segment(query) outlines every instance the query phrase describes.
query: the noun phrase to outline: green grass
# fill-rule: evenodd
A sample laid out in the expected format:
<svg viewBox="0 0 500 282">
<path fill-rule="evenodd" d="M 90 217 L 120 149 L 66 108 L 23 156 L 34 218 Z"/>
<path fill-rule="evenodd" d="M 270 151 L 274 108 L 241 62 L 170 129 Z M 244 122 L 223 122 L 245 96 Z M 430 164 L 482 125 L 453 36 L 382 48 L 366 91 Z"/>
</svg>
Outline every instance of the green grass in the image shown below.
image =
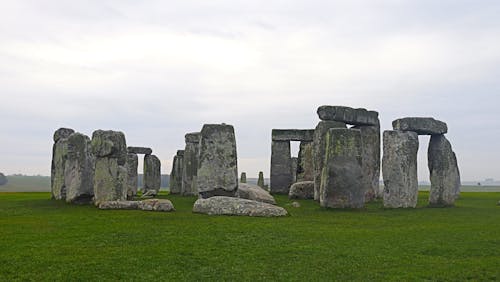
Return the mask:
<svg viewBox="0 0 500 282">
<path fill-rule="evenodd" d="M 312 201 L 300 201 L 301 208 L 292 208 L 287 197 L 277 196 L 278 203 L 289 211 L 291 216 L 282 218 L 218 217 L 190 213 L 195 197 L 168 196 L 178 210 L 172 213 L 164 213 L 137 211 L 99 210 L 91 206 L 77 206 L 50 200 L 50 193 L 0 193 L 0 281 L 69 281 L 168 280 L 173 281 L 186 280 L 247 281 L 262 280 L 303 281 L 336 280 L 500 280 L 500 207 L 496 205 L 500 197 L 500 193 L 463 193 L 455 208 L 425 208 L 428 192 L 421 192 L 418 209 L 384 210 L 380 201 L 370 204 L 364 210 L 325 210 Z"/>
</svg>

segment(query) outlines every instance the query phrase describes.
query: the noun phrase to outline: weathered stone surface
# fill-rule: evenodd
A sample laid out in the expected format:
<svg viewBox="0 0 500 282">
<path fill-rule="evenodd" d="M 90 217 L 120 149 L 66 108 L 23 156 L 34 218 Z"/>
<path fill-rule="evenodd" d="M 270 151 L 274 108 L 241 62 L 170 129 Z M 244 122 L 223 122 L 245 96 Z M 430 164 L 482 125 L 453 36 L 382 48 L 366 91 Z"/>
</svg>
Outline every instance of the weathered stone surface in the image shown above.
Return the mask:
<svg viewBox="0 0 500 282">
<path fill-rule="evenodd" d="M 407 131 L 411 131 L 415 132 L 420 135 L 439 135 L 447 133 L 448 129 L 447 124 L 443 122 L 430 117 L 406 117 L 408 118 L 403 118 L 392 121 L 392 125 L 394 130 Z"/>
<path fill-rule="evenodd" d="M 329 129 L 327 136 L 326 153 L 321 182 L 320 193 L 320 206 L 330 208 L 363 208 L 365 198 L 364 196 L 365 192 L 362 180 L 362 149 L 361 134 L 360 130 L 354 129 L 338 129 Z"/>
<path fill-rule="evenodd" d="M 297 171 L 296 182 L 304 181 L 314 181 L 313 154 L 313 142 L 301 142 L 298 156 Z"/>
<path fill-rule="evenodd" d="M 362 158 L 363 162 L 362 166 L 363 180 L 363 184 L 365 187 L 365 202 L 371 201 L 378 197 L 380 176 L 381 161 L 380 126 L 355 126 L 354 128 L 360 130 L 362 142 Z"/>
<path fill-rule="evenodd" d="M 172 169 L 170 174 L 169 191 L 170 194 L 180 194 L 182 190 L 182 186 L 183 162 L 183 156 L 176 154 L 173 159 Z"/>
<path fill-rule="evenodd" d="M 143 154 L 148 155 L 152 154 L 152 150 L 151 148 L 143 147 L 136 147 L 131 146 L 127 147 L 128 154 Z"/>
<path fill-rule="evenodd" d="M 240 179 L 240 183 L 247 183 L 246 174 L 247 173 L 243 172 L 242 171 Z"/>
<path fill-rule="evenodd" d="M 54 143 L 55 142 L 56 142 L 63 138 L 68 138 L 71 134 L 75 132 L 73 129 L 67 128 L 58 128 L 60 129 L 56 130 L 53 136 Z"/>
<path fill-rule="evenodd" d="M 296 157 L 292 157 L 292 184 L 296 182 L 297 180 L 297 176 L 298 162 L 298 158 Z M 289 188 L 288 186 L 287 192 L 289 192 Z"/>
<path fill-rule="evenodd" d="M 150 199 L 146 200 L 143 200 L 138 202 L 138 209 L 148 211 L 158 211 L 167 212 L 174 211 L 175 209 L 173 205 L 170 200 L 164 199 Z"/>
<path fill-rule="evenodd" d="M 92 135 L 92 150 L 94 155 L 98 158 L 106 157 L 111 158 L 116 158 L 118 165 L 122 166 L 126 164 L 128 151 L 127 150 L 125 136 L 122 132 L 109 130 L 95 130 Z"/>
<path fill-rule="evenodd" d="M 8 183 L 8 180 L 6 176 L 2 173 L 0 173 L 0 186 L 4 185 Z"/>
<path fill-rule="evenodd" d="M 313 158 L 314 180 L 314 200 L 319 201 L 320 196 L 321 176 L 324 163 L 326 144 L 326 137 L 329 129 L 334 128 L 346 128 L 346 124 L 341 122 L 333 121 L 322 121 L 318 123 L 315 129 L 314 135 L 313 146 Z"/>
<path fill-rule="evenodd" d="M 127 194 L 127 183 L 128 173 L 126 167 L 118 164 L 118 158 L 108 158 L 97 158 L 95 165 L 94 190 L 94 204 L 98 206 L 101 202 L 112 201 L 125 201 Z"/>
<path fill-rule="evenodd" d="M 225 196 L 235 196 L 238 185 L 237 153 L 234 129 L 232 125 L 220 124 L 205 124 L 201 130 L 200 153 L 197 176 L 197 187 L 201 198 L 207 198 L 220 195 Z"/>
<path fill-rule="evenodd" d="M 294 201 L 294 202 L 291 203 L 291 206 L 295 208 L 300 208 L 301 207 L 300 203 Z"/>
<path fill-rule="evenodd" d="M 141 198 L 151 198 L 156 197 L 159 192 L 155 190 L 149 190 L 145 192 L 141 195 Z"/>
<path fill-rule="evenodd" d="M 293 167 L 291 155 L 290 142 L 288 141 L 272 141 L 271 160 L 271 168 L 270 189 L 271 193 L 276 194 L 288 194 L 289 188 L 294 181 L 293 176 Z"/>
<path fill-rule="evenodd" d="M 379 125 L 378 112 L 374 111 L 368 111 L 365 109 L 360 108 L 358 109 L 342 106 L 325 106 L 327 105 L 318 107 L 317 113 L 320 119 L 326 121 L 335 121 L 342 122 L 353 125 Z"/>
<path fill-rule="evenodd" d="M 99 202 L 98 208 L 101 209 L 107 210 L 108 209 L 118 209 L 133 210 L 138 209 L 139 203 L 139 201 L 105 201 L 100 203 Z"/>
<path fill-rule="evenodd" d="M 161 184 L 161 164 L 159 158 L 154 155 L 145 155 L 144 160 L 143 173 L 144 171 L 143 182 L 143 191 L 144 193 L 151 190 L 156 190 L 154 191 L 159 192 Z"/>
<path fill-rule="evenodd" d="M 260 171 L 259 174 L 257 184 L 259 187 L 264 188 L 265 186 L 264 180 L 264 176 L 262 171 Z"/>
<path fill-rule="evenodd" d="M 250 184 L 243 183 L 239 183 L 237 194 L 236 196 L 240 198 L 251 200 L 268 203 L 273 205 L 277 203 L 276 202 L 274 198 L 269 192 L 258 186 Z"/>
<path fill-rule="evenodd" d="M 312 142 L 313 140 L 314 130 L 310 129 L 273 129 L 272 132 L 272 141 L 303 141 Z"/>
<path fill-rule="evenodd" d="M 60 138 L 58 137 L 56 142 L 54 143 L 53 148 L 52 160 L 51 169 L 51 189 L 52 199 L 61 200 L 66 199 L 65 172 L 65 166 L 68 155 L 68 138 Z M 57 136 L 61 136 L 60 132 Z"/>
<path fill-rule="evenodd" d="M 290 189 L 289 196 L 290 199 L 313 199 L 314 197 L 314 181 L 303 181 L 301 182 L 297 182 L 292 185 Z"/>
<path fill-rule="evenodd" d="M 384 203 L 384 207 L 389 208 L 412 208 L 416 207 L 418 196 L 417 163 L 417 155 L 419 143 L 417 133 L 409 131 L 408 132 L 398 131 L 384 131 L 383 138 L 383 149 L 382 170 L 384 182 L 384 190 L 383 195 Z"/>
<path fill-rule="evenodd" d="M 211 215 L 231 215 L 244 216 L 267 217 L 272 217 L 285 216 L 288 214 L 285 209 L 277 206 L 261 202 L 238 198 L 222 196 L 217 196 L 206 199 L 199 199 L 194 203 L 193 212 Z"/>
<path fill-rule="evenodd" d="M 137 195 L 138 185 L 138 157 L 136 153 L 130 153 L 130 149 L 129 152 L 127 156 L 127 169 L 128 173 L 127 186 L 127 198 L 131 198 Z"/>
<path fill-rule="evenodd" d="M 459 197 L 461 183 L 460 182 L 460 175 L 456 157 L 451 145 L 444 135 L 433 135 L 430 141 L 428 151 L 428 165 L 430 173 L 431 186 L 430 190 L 429 205 L 431 206 L 440 207 L 453 206 L 455 201 Z"/>
<path fill-rule="evenodd" d="M 67 158 L 65 162 L 64 175 L 64 183 L 66 191 L 66 201 L 72 203 L 90 203 L 94 194 L 93 184 L 94 180 L 94 169 L 95 159 L 91 153 L 91 142 L 89 137 L 80 133 L 72 133 L 67 139 Z"/>
<path fill-rule="evenodd" d="M 200 133 L 189 133 L 185 135 L 185 140 L 186 142 L 183 159 L 182 176 L 182 182 L 181 195 L 198 195 L 197 180 L 197 174 L 199 158 L 199 150 L 201 135 Z"/>
</svg>

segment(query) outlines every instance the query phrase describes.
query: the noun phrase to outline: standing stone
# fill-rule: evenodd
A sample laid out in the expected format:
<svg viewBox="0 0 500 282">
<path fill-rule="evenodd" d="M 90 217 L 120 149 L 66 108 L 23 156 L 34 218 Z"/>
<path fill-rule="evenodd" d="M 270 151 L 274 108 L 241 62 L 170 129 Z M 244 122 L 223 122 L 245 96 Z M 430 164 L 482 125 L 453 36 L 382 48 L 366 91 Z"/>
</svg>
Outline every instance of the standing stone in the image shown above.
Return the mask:
<svg viewBox="0 0 500 282">
<path fill-rule="evenodd" d="M 298 156 L 297 173 L 296 182 L 306 181 L 310 181 L 314 180 L 313 157 L 313 142 L 304 142 L 304 141 L 300 143 L 300 147 Z"/>
<path fill-rule="evenodd" d="M 138 157 L 136 153 L 130 153 L 130 149 L 129 152 L 127 156 L 127 169 L 128 173 L 127 188 L 127 198 L 131 199 L 132 198 L 137 195 L 138 185 Z"/>
<path fill-rule="evenodd" d="M 125 136 L 122 132 L 112 131 L 95 130 L 92 136 L 92 151 L 96 159 L 95 165 L 94 188 L 94 204 L 98 206 L 101 202 L 108 201 L 121 201 L 126 200 L 127 192 L 127 184 L 128 174 L 126 165 L 127 159 L 127 149 Z"/>
<path fill-rule="evenodd" d="M 272 141 L 271 160 L 271 167 L 270 190 L 271 194 L 288 194 L 289 188 L 294 181 L 293 172 L 290 144 L 290 141 Z"/>
<path fill-rule="evenodd" d="M 242 172 L 241 175 L 240 179 L 240 183 L 247 183 L 246 174 L 246 172 Z"/>
<path fill-rule="evenodd" d="M 297 180 L 298 161 L 298 158 L 296 157 L 292 157 L 292 168 L 291 166 L 292 174 L 292 184 L 296 182 Z M 288 187 L 287 191 L 289 191 L 289 188 L 291 187 Z"/>
<path fill-rule="evenodd" d="M 238 187 L 237 153 L 234 129 L 232 125 L 220 124 L 205 124 L 201 131 L 200 154 L 197 177 L 197 183 L 199 194 L 201 198 L 208 198 L 214 196 L 229 196 L 234 197 Z"/>
<path fill-rule="evenodd" d="M 67 139 L 74 131 L 73 129 L 65 128 L 60 128 L 54 132 L 53 137 L 54 142 L 53 149 L 51 169 L 51 190 L 52 198 L 57 200 L 66 199 L 66 189 L 64 177 L 65 164 L 67 157 L 68 150 L 67 145 Z"/>
<path fill-rule="evenodd" d="M 419 143 L 417 133 L 409 131 L 408 132 L 398 131 L 384 131 L 383 138 L 383 153 L 382 168 L 384 183 L 384 207 L 389 208 L 412 208 L 416 207 L 418 196 L 417 163 L 417 155 Z"/>
<path fill-rule="evenodd" d="M 161 184 L 161 165 L 160 161 L 158 157 L 154 155 L 145 155 L 144 158 L 143 170 L 144 174 L 143 181 L 143 193 L 147 193 L 149 191 L 153 190 L 158 194 Z"/>
<path fill-rule="evenodd" d="M 326 136 L 329 129 L 334 128 L 346 128 L 346 124 L 341 122 L 333 121 L 320 121 L 316 127 L 314 132 L 313 143 L 313 159 L 314 181 L 314 200 L 319 201 L 320 195 L 321 177 L 324 161 L 325 156 L 326 140 Z"/>
<path fill-rule="evenodd" d="M 444 135 L 432 135 L 429 145 L 428 152 L 428 163 L 430 174 L 431 185 L 429 202 L 430 206 L 440 207 L 453 206 L 455 201 L 459 194 L 460 188 L 460 175 L 458 166 L 456 156 L 452 149 L 451 145 Z"/>
<path fill-rule="evenodd" d="M 185 135 L 185 143 L 186 143 L 184 152 L 182 174 L 182 186 L 181 191 L 182 195 L 190 196 L 194 195 L 198 195 L 197 182 L 197 173 L 199 157 L 199 149 L 201 136 L 199 132 L 194 133 L 189 133 Z"/>
<path fill-rule="evenodd" d="M 258 186 L 262 188 L 265 188 L 264 178 L 262 170 L 261 172 L 260 170 L 258 178 L 257 185 Z"/>
<path fill-rule="evenodd" d="M 380 125 L 375 126 L 357 126 L 353 127 L 361 131 L 362 144 L 363 174 L 363 183 L 366 192 L 365 197 L 366 202 L 374 200 L 378 196 L 379 188 L 381 159 L 380 132 Z"/>
<path fill-rule="evenodd" d="M 94 194 L 93 188 L 94 174 L 94 167 L 95 161 L 91 151 L 91 142 L 89 137 L 80 133 L 72 133 L 67 139 L 67 158 L 65 163 L 64 176 L 64 184 L 66 188 L 66 202 L 73 203 L 90 203 Z"/>
<path fill-rule="evenodd" d="M 322 175 L 320 193 L 320 206 L 330 208 L 362 208 L 364 205 L 365 196 L 364 198 L 365 190 L 362 181 L 362 149 L 361 134 L 360 130 L 354 129 L 335 129 L 329 129 L 327 136 L 326 153 Z"/>
<path fill-rule="evenodd" d="M 183 167 L 183 163 L 184 151 L 182 150 L 178 150 L 173 160 L 172 170 L 171 170 L 169 186 L 170 194 L 180 194 L 182 191 L 182 183 Z"/>
</svg>

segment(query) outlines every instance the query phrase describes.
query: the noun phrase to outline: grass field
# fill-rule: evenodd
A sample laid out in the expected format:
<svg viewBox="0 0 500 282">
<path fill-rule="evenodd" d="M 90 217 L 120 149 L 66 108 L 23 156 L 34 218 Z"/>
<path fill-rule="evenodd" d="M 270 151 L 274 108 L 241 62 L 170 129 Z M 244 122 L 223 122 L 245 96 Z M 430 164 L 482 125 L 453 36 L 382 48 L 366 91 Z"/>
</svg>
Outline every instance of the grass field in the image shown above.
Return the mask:
<svg viewBox="0 0 500 282">
<path fill-rule="evenodd" d="M 191 213 L 194 197 L 169 196 L 178 211 L 171 213 L 160 213 L 139 211 L 99 210 L 91 206 L 73 206 L 62 202 L 49 200 L 49 193 L 0 193 L 0 281 L 60 281 L 177 280 L 257 281 L 261 280 L 304 281 L 335 280 L 500 280 L 500 207 L 495 204 L 500 198 L 500 193 L 464 193 L 455 208 L 425 208 L 428 192 L 421 192 L 418 209 L 388 210 L 381 208 L 381 202 L 372 203 L 364 210 L 324 210 L 312 201 L 300 201 L 301 208 L 292 208 L 287 197 L 277 197 L 278 203 L 288 209 L 291 216 L 283 218 L 215 217 Z"/>
</svg>

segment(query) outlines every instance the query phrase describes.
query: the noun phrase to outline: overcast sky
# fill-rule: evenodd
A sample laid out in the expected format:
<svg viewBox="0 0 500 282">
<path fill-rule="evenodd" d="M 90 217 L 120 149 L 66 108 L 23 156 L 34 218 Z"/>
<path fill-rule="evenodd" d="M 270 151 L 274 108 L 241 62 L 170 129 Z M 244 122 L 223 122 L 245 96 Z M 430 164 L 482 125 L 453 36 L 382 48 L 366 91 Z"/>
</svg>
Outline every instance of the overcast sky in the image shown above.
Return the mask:
<svg viewBox="0 0 500 282">
<path fill-rule="evenodd" d="M 184 146 L 184 133 L 200 130 L 204 123 L 226 123 L 234 125 L 236 131 L 240 172 L 246 170 L 248 177 L 256 177 L 260 169 L 269 177 L 271 128 L 314 128 L 319 120 L 316 114 L 317 107 L 324 104 L 362 107 L 379 112 L 383 130 L 391 129 L 391 120 L 407 116 L 432 116 L 448 123 L 448 136 L 457 154 L 463 180 L 500 179 L 500 1 L 475 0 L 363 1 L 237 1 L 156 1 L 98 0 L 92 1 L 0 0 L 0 171 L 9 174 L 16 173 L 49 175 L 53 132 L 60 127 L 68 127 L 89 135 L 96 129 L 113 129 L 125 132 L 128 145 L 150 146 L 162 161 L 162 173 L 170 173 L 173 154 Z M 426 155 L 428 138 L 420 137 L 419 180 L 428 179 Z"/>
</svg>

